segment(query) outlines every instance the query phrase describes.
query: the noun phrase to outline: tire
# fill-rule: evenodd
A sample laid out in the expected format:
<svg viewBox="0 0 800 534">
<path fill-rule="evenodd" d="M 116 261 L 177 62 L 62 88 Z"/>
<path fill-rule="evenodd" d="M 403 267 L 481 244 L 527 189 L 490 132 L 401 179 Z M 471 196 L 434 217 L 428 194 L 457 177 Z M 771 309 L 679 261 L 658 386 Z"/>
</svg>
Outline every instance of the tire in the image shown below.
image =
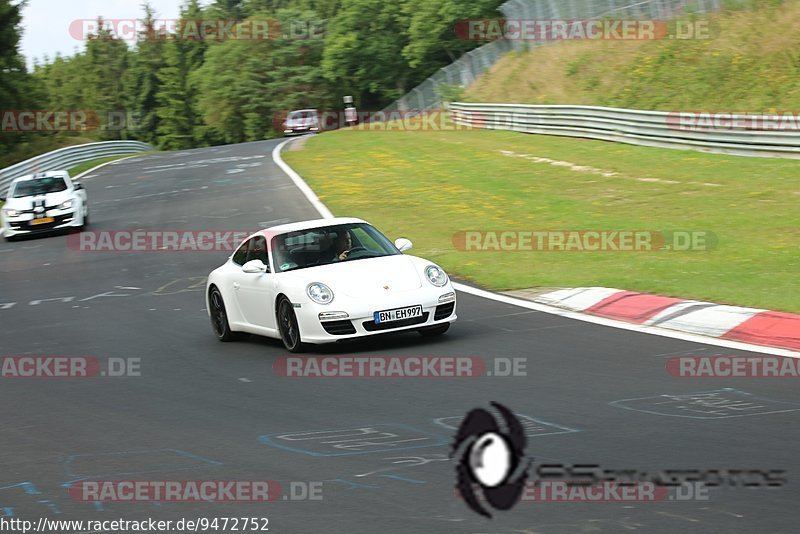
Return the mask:
<svg viewBox="0 0 800 534">
<path fill-rule="evenodd" d="M 294 353 L 304 352 L 305 348 L 301 338 L 299 327 L 293 305 L 286 297 L 282 297 L 277 304 L 276 317 L 281 338 L 285 347 L 289 352 Z"/>
<path fill-rule="evenodd" d="M 240 334 L 233 332 L 230 328 L 224 303 L 221 293 L 216 287 L 212 287 L 209 293 L 209 309 L 213 332 L 219 341 L 224 342 L 234 341 L 242 337 Z"/>
<path fill-rule="evenodd" d="M 441 335 L 448 331 L 451 323 L 445 323 L 435 326 L 429 327 L 419 330 L 419 333 L 424 337 L 432 337 Z"/>
<path fill-rule="evenodd" d="M 88 228 L 90 222 L 89 217 L 89 211 L 87 210 L 85 214 L 83 219 L 82 224 L 80 227 L 81 230 L 84 230 Z"/>
</svg>

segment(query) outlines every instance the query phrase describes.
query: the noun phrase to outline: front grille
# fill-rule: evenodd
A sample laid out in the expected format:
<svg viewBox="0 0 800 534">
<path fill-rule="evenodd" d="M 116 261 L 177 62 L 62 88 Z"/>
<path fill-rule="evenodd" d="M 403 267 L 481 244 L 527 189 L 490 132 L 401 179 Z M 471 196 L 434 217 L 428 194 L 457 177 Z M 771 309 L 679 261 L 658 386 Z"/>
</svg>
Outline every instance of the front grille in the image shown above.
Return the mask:
<svg viewBox="0 0 800 534">
<path fill-rule="evenodd" d="M 436 307 L 434 316 L 434 320 L 436 321 L 444 319 L 448 317 L 453 313 L 455 306 L 455 302 L 450 302 L 452 303 L 443 304 Z"/>
<path fill-rule="evenodd" d="M 338 321 L 326 321 L 321 323 L 327 333 L 333 335 L 347 335 L 356 333 L 356 329 L 350 320 L 340 320 Z"/>
<path fill-rule="evenodd" d="M 374 320 L 362 323 L 364 329 L 371 332 L 376 331 L 388 330 L 408 326 L 425 323 L 428 319 L 430 313 L 426 312 L 420 317 L 418 317 L 385 323 L 375 323 Z"/>
<path fill-rule="evenodd" d="M 73 213 L 54 216 L 54 221 L 51 223 L 35 225 L 30 224 L 31 221 L 9 222 L 10 226 L 14 229 L 28 230 L 33 231 L 39 231 L 51 229 L 66 222 L 67 222 L 73 218 Z"/>
</svg>

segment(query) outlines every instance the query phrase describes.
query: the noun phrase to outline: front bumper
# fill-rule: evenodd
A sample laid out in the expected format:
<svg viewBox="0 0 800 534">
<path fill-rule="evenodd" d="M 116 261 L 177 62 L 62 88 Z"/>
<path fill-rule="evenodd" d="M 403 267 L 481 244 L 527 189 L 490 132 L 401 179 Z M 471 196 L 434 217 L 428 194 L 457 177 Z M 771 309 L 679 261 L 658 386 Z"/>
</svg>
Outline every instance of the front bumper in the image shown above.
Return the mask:
<svg viewBox="0 0 800 534">
<path fill-rule="evenodd" d="M 311 133 L 319 133 L 319 127 L 288 127 L 284 129 L 284 136 L 301 135 Z"/>
<path fill-rule="evenodd" d="M 318 305 L 312 302 L 301 303 L 295 310 L 303 341 L 318 344 L 334 342 L 384 333 L 418 329 L 453 322 L 457 319 L 455 293 L 448 283 L 440 292 L 422 291 L 405 292 L 396 296 L 386 297 L 370 302 L 350 299 L 345 302 L 336 300 L 328 305 Z M 423 313 L 421 317 L 377 324 L 374 320 L 374 312 L 418 305 L 422 305 Z M 344 312 L 349 316 L 345 319 L 320 320 L 319 313 Z M 439 298 L 451 293 L 453 298 L 441 303 Z"/>
<path fill-rule="evenodd" d="M 78 227 L 80 223 L 77 213 L 74 209 L 73 211 L 60 211 L 56 213 L 48 213 L 47 216 L 53 218 L 53 222 L 42 224 L 32 224 L 33 216 L 30 214 L 23 214 L 17 217 L 11 218 L 3 215 L 2 225 L 5 237 L 45 233 L 67 228 Z"/>
</svg>

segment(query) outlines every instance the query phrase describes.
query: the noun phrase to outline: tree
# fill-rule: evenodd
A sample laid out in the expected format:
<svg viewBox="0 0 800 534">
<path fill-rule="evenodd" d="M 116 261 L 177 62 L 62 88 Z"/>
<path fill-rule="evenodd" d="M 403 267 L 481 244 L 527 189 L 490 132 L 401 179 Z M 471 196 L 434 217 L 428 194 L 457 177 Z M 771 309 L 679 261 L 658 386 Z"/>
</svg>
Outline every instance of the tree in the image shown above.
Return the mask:
<svg viewBox="0 0 800 534">
<path fill-rule="evenodd" d="M 207 8 L 207 14 L 211 17 L 215 17 L 221 19 L 241 21 L 245 18 L 245 12 L 243 4 L 243 0 L 216 0 Z"/>
<path fill-rule="evenodd" d="M 405 94 L 412 71 L 407 61 L 400 52 L 407 44 L 408 13 L 403 10 L 401 2 L 378 0 L 344 0 L 337 14 L 328 24 L 326 44 L 322 61 L 323 74 L 330 81 L 338 85 L 340 92 L 360 94 L 362 104 L 386 103 Z"/>
<path fill-rule="evenodd" d="M 36 67 L 33 74 L 37 86 L 44 89 L 45 95 L 39 102 L 40 107 L 56 110 L 72 110 L 85 109 L 83 72 L 85 71 L 86 57 L 83 53 L 69 58 L 64 58 L 58 53 L 52 61 Z"/>
<path fill-rule="evenodd" d="M 336 87 L 332 86 L 324 76 L 320 66 L 326 42 L 312 31 L 305 39 L 299 32 L 294 37 L 290 34 L 274 41 L 270 56 L 272 66 L 265 90 L 270 96 L 271 104 L 276 116 L 291 110 L 310 107 L 315 108 L 328 108 L 338 103 L 339 97 Z M 285 27 L 293 21 L 310 21 L 314 22 L 322 20 L 316 12 L 310 10 L 284 9 L 277 12 L 279 26 Z"/>
<path fill-rule="evenodd" d="M 124 82 L 129 62 L 129 52 L 127 44 L 120 39 L 116 38 L 108 31 L 103 28 L 103 20 L 98 18 L 98 34 L 90 35 L 87 42 L 84 63 L 84 69 L 81 75 L 84 89 L 83 100 L 86 107 L 89 112 L 97 115 L 103 125 L 109 126 L 108 121 L 112 114 L 123 113 L 127 111 L 125 107 L 126 102 Z M 122 133 L 117 127 L 103 129 L 100 137 L 111 140 L 123 138 Z"/>
<path fill-rule="evenodd" d="M 453 62 L 464 54 L 482 43 L 465 39 L 463 35 L 457 35 L 455 29 L 456 23 L 466 20 L 496 18 L 500 16 L 497 10 L 503 0 L 442 0 L 438 2 L 431 2 L 427 0 L 406 0 L 402 7 L 409 17 L 408 36 L 408 43 L 403 49 L 403 57 L 407 59 L 410 67 L 425 72 L 432 72 Z"/>
<path fill-rule="evenodd" d="M 12 4 L 10 0 L 0 0 L 0 73 L 0 107 L 7 109 L 16 107 L 25 100 L 24 91 L 27 80 L 27 72 L 24 61 L 19 50 L 19 44 L 21 37 L 21 10 L 24 4 Z"/>
<path fill-rule="evenodd" d="M 44 96 L 43 91 L 33 83 L 22 56 L 19 50 L 19 44 L 21 36 L 21 11 L 24 3 L 13 4 L 8 0 L 0 0 L 0 74 L 0 110 L 10 110 L 30 107 L 40 98 Z M 12 151 L 12 147 L 25 140 L 30 136 L 17 133 L 0 136 L 0 152 Z"/>
<path fill-rule="evenodd" d="M 455 31 L 456 23 L 462 20 L 495 18 L 499 17 L 498 8 L 503 0 L 442 0 L 435 2 L 427 0 L 405 0 L 403 8 L 409 19 L 408 34 L 408 42 L 402 50 L 403 57 L 407 59 L 410 67 L 428 73 L 453 62 L 466 52 L 483 43 L 465 39 Z"/>
<path fill-rule="evenodd" d="M 126 92 L 128 99 L 128 107 L 136 121 L 130 133 L 147 142 L 156 143 L 159 126 L 159 120 L 157 110 L 159 104 L 157 95 L 161 87 L 161 81 L 158 75 L 159 70 L 165 66 L 164 49 L 167 35 L 156 28 L 154 13 L 151 5 L 147 2 L 144 6 L 145 15 L 141 22 L 143 27 L 135 51 L 131 56 L 131 62 L 126 81 Z"/>
<path fill-rule="evenodd" d="M 268 97 L 263 90 L 266 74 L 269 69 L 269 58 L 265 48 L 267 43 L 229 40 L 221 43 L 216 43 L 209 47 L 203 66 L 192 74 L 192 81 L 197 85 L 198 91 L 197 108 L 202 117 L 207 129 L 205 135 L 209 138 L 226 143 L 234 143 L 262 138 L 259 132 L 264 129 L 259 123 L 259 109 L 264 114 Z M 230 65 L 236 65 L 238 69 L 232 69 Z"/>
<path fill-rule="evenodd" d="M 158 71 L 157 75 L 159 86 L 156 96 L 158 106 L 156 110 L 158 144 L 163 149 L 182 149 L 207 144 L 214 141 L 206 137 L 202 121 L 196 110 L 197 104 L 197 85 L 190 80 L 190 74 L 200 68 L 204 61 L 207 46 L 205 42 L 187 37 L 179 33 L 165 43 L 163 65 Z M 203 12 L 196 0 L 191 0 L 181 13 L 181 21 L 197 21 L 202 19 Z"/>
</svg>

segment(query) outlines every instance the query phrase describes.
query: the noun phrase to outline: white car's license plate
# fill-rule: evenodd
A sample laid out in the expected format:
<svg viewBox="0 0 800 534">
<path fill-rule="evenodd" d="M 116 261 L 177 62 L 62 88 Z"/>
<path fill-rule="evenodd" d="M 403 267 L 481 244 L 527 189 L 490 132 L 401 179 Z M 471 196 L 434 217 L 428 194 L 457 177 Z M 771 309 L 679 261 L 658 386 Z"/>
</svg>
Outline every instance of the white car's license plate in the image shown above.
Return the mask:
<svg viewBox="0 0 800 534">
<path fill-rule="evenodd" d="M 374 319 L 376 324 L 391 322 L 420 317 L 423 315 L 423 309 L 421 305 L 417 305 L 406 307 L 383 311 L 374 312 Z"/>
</svg>

